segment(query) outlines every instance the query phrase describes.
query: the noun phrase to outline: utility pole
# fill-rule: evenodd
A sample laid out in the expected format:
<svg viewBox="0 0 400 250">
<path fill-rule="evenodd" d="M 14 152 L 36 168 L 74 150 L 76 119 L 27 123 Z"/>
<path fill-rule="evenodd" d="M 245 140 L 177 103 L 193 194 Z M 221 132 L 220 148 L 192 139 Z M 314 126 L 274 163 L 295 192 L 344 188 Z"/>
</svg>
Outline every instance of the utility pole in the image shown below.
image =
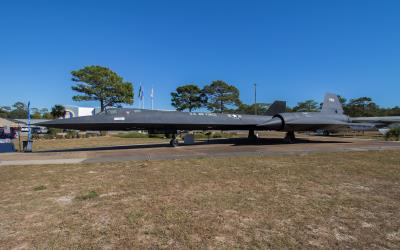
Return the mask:
<svg viewBox="0 0 400 250">
<path fill-rule="evenodd" d="M 257 94 L 256 83 L 254 83 L 254 110 L 256 116 L 257 114 Z"/>
</svg>

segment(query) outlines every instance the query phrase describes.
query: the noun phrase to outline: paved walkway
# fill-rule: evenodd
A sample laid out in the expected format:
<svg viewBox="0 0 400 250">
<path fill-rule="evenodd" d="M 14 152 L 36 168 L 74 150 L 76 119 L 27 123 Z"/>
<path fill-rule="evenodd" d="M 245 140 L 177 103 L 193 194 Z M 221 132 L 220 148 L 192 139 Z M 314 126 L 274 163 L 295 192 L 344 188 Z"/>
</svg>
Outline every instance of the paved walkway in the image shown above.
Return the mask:
<svg viewBox="0 0 400 250">
<path fill-rule="evenodd" d="M 209 144 L 204 142 L 193 145 L 184 145 L 176 148 L 172 148 L 167 144 L 147 144 L 89 148 L 78 148 L 38 152 L 28 153 L 12 153 L 0 154 L 0 166 L 13 165 L 56 164 L 71 164 L 101 162 L 108 162 L 138 160 L 157 160 L 202 157 L 237 156 L 266 156 L 296 154 L 300 155 L 317 152 L 369 151 L 370 150 L 400 150 L 400 143 L 361 139 L 326 137 L 301 137 L 296 144 L 287 144 L 281 139 L 262 139 L 255 143 L 250 143 L 245 139 L 228 139 L 215 141 Z"/>
</svg>

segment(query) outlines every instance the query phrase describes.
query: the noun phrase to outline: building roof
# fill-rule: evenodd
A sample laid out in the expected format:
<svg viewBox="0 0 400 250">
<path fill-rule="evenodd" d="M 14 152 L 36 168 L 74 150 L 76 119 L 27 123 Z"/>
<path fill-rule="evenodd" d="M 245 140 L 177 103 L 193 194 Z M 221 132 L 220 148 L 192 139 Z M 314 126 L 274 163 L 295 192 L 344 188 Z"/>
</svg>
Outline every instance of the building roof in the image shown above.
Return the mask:
<svg viewBox="0 0 400 250">
<path fill-rule="evenodd" d="M 13 127 L 18 127 L 20 126 L 16 123 L 10 120 L 4 118 L 0 118 L 0 127 L 6 127 L 4 126 Z"/>
<path fill-rule="evenodd" d="M 30 120 L 31 124 L 31 125 L 35 125 L 36 123 L 50 121 L 47 119 L 32 119 Z M 15 121 L 21 125 L 27 125 L 28 121 L 28 119 L 14 119 Z"/>
</svg>

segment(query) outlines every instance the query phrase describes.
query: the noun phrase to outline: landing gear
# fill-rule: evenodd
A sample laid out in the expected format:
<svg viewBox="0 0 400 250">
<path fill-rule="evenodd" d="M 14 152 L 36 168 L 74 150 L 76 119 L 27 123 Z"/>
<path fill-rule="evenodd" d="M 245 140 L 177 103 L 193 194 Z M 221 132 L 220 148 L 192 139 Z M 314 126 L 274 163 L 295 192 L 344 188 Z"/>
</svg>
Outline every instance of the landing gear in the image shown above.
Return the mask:
<svg viewBox="0 0 400 250">
<path fill-rule="evenodd" d="M 257 135 L 254 133 L 254 130 L 249 130 L 248 139 L 254 141 L 258 139 Z"/>
<path fill-rule="evenodd" d="M 285 140 L 287 143 L 292 144 L 296 142 L 296 139 L 294 131 L 290 131 L 286 133 Z"/>
<path fill-rule="evenodd" d="M 178 140 L 176 137 L 176 135 L 175 133 L 170 141 L 170 146 L 175 147 L 177 147 L 179 145 Z"/>
</svg>

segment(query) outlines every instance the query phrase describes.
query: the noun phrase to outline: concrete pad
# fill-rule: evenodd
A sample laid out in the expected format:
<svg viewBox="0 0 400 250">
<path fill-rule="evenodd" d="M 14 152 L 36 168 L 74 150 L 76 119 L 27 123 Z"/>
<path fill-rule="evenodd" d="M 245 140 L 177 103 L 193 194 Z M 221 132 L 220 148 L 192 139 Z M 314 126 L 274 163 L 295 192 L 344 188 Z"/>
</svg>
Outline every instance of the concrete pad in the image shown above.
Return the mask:
<svg viewBox="0 0 400 250">
<path fill-rule="evenodd" d="M 159 160 L 202 157 L 266 156 L 283 155 L 303 155 L 313 153 L 382 150 L 400 150 L 400 143 L 383 141 L 348 138 L 307 136 L 300 136 L 296 144 L 287 144 L 282 138 L 260 139 L 255 142 L 250 142 L 244 138 L 234 139 L 224 139 L 214 140 L 210 142 L 198 142 L 193 145 L 184 145 L 174 148 L 170 147 L 168 143 L 131 145 L 126 145 L 105 147 L 83 148 L 76 148 L 46 151 L 29 153 L 8 153 L 0 155 L 0 166 L 11 165 L 54 164 L 68 164 L 123 161 L 140 160 Z"/>
<path fill-rule="evenodd" d="M 18 160 L 4 161 L 0 161 L 0 166 L 22 165 L 36 165 L 55 164 L 75 164 L 83 162 L 86 159 L 84 158 L 80 158 L 76 159 L 53 159 L 33 160 Z"/>
</svg>

